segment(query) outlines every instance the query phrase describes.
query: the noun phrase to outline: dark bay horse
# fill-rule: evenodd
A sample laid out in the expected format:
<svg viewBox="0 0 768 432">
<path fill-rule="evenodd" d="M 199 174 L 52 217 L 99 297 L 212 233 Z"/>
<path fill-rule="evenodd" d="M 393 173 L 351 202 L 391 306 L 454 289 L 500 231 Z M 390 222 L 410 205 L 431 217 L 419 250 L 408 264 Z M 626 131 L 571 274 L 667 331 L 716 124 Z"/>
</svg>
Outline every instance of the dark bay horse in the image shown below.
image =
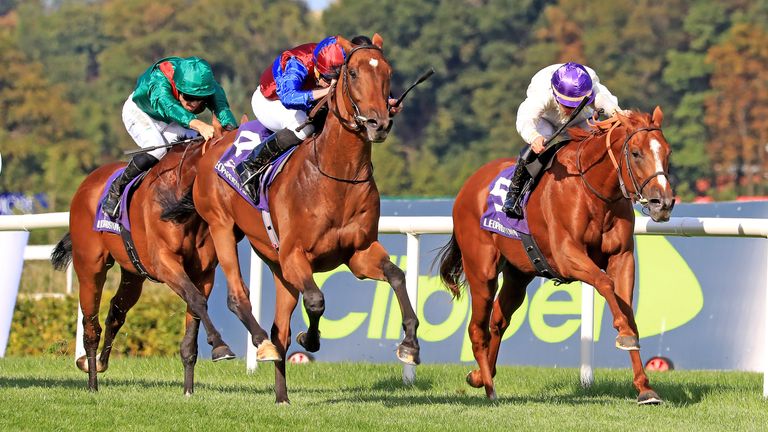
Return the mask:
<svg viewBox="0 0 768 432">
<path fill-rule="evenodd" d="M 319 320 L 325 309 L 324 296 L 313 280 L 313 273 L 331 270 L 345 263 L 356 277 L 389 281 L 401 307 L 405 337 L 397 351 L 397 358 L 406 363 L 419 364 L 419 347 L 416 335 L 418 321 L 406 292 L 404 273 L 390 261 L 388 253 L 377 240 L 380 211 L 379 195 L 373 176 L 371 161 L 372 142 L 382 142 L 387 136 L 391 123 L 387 99 L 390 88 L 391 68 L 382 52 L 383 39 L 375 34 L 373 44 L 353 48 L 348 41 L 338 38 L 348 56 L 338 81 L 328 98 L 329 113 L 322 133 L 301 143 L 269 190 L 272 220 L 280 240 L 279 251 L 271 245 L 259 211 L 255 209 L 215 173 L 214 166 L 232 141 L 225 140 L 210 149 L 200 162 L 193 193 L 196 208 L 209 225 L 219 260 L 228 282 L 230 292 L 229 299 L 240 311 L 237 315 L 253 320 L 248 292 L 239 269 L 236 245 L 237 237 L 244 234 L 256 252 L 270 267 L 277 287 L 275 317 L 270 336 L 284 359 L 290 343 L 290 319 L 301 293 L 310 322 L 307 332 L 297 335 L 297 342 L 310 352 L 318 351 L 320 344 Z M 288 403 L 284 360 L 276 364 L 276 403 Z"/>
<path fill-rule="evenodd" d="M 210 320 L 207 311 L 207 299 L 213 286 L 216 259 L 215 250 L 206 224 L 195 212 L 190 201 L 188 206 L 191 211 L 174 214 L 164 210 L 179 207 L 179 200 L 183 193 L 190 188 L 196 174 L 196 165 L 202 154 L 203 146 L 191 144 L 187 149 L 177 148 L 171 151 L 151 170 L 133 195 L 129 211 L 132 235 L 138 256 L 148 274 L 172 288 L 187 304 L 185 334 L 180 346 L 181 359 L 184 366 L 184 393 L 193 393 L 194 371 L 198 353 L 197 338 L 201 319 L 206 330 L 214 361 L 230 358 L 234 355 Z M 97 206 L 106 181 L 121 164 L 111 164 L 98 168 L 86 178 L 73 196 L 70 211 L 70 230 L 56 247 L 52 256 L 54 268 L 64 269 L 71 259 L 79 282 L 79 299 L 83 314 L 85 356 L 79 358 L 75 364 L 89 375 L 88 386 L 90 390 L 98 390 L 97 372 L 106 372 L 114 338 L 125 321 L 127 313 L 138 301 L 146 278 L 139 273 L 130 259 L 119 234 L 94 231 L 93 227 Z M 107 271 L 116 263 L 121 267 L 121 279 L 119 287 L 111 302 L 105 325 L 104 345 L 98 360 L 96 355 L 102 330 L 98 316 L 101 297 Z M 272 357 L 278 355 L 272 345 Z M 271 357 L 267 351 L 262 357 Z"/>
<path fill-rule="evenodd" d="M 552 268 L 567 280 L 579 280 L 591 285 L 605 298 L 613 317 L 613 325 L 618 331 L 616 347 L 629 351 L 639 403 L 660 403 L 660 398 L 650 386 L 640 357 L 639 337 L 632 308 L 635 273 L 633 227 L 634 223 L 633 200 L 644 204 L 654 221 L 668 221 L 674 204 L 674 194 L 667 175 L 670 148 L 661 131 L 663 112 L 657 106 L 652 115 L 636 112 L 597 123 L 593 131 L 569 130 L 573 140 L 556 155 L 552 168 L 545 173 L 530 197 L 526 211 L 530 232 Z M 467 376 L 467 382 L 475 388 L 484 387 L 488 398 L 496 399 L 493 380 L 501 340 L 512 314 L 521 304 L 526 294 L 526 287 L 535 275 L 535 269 L 525 252 L 521 241 L 512 239 L 481 229 L 480 219 L 485 210 L 489 184 L 499 172 L 514 163 L 507 159 L 488 163 L 470 177 L 457 195 L 453 211 L 454 232 L 452 238 L 439 255 L 441 279 L 457 298 L 467 282 L 471 293 L 472 314 L 468 330 L 474 355 L 479 367 Z M 503 284 L 496 298 L 498 273 L 503 273 Z"/>
</svg>

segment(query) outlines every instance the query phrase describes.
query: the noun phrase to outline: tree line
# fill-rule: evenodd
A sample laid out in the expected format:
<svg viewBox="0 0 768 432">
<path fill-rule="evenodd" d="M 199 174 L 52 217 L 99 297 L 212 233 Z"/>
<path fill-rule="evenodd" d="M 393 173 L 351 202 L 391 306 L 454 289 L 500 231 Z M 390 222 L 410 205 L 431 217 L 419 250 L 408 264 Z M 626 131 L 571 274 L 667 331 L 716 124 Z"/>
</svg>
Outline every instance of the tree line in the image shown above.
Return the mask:
<svg viewBox="0 0 768 432">
<path fill-rule="evenodd" d="M 768 96 L 768 0 L 615 0 L 609 3 L 574 0 L 338 0 L 322 12 L 310 12 L 304 2 L 255 0 L 65 0 L 25 1 L 3 0 L 0 6 L 0 150 L 4 159 L 0 191 L 46 192 L 54 210 L 65 210 L 81 179 L 99 165 L 122 158 L 122 151 L 135 146 L 122 125 L 120 111 L 138 76 L 155 60 L 171 55 L 207 58 L 228 95 L 234 114 L 251 113 L 250 100 L 260 75 L 281 50 L 337 33 L 347 37 L 378 32 L 385 38 L 385 52 L 394 69 L 393 93 L 398 94 L 430 66 L 436 74 L 411 94 L 387 141 L 374 147 L 375 176 L 382 194 L 390 196 L 454 196 L 467 177 L 484 163 L 499 157 L 514 157 L 524 144 L 514 128 L 516 112 L 533 73 L 554 62 L 579 61 L 597 70 L 602 82 L 619 98 L 620 106 L 650 112 L 658 104 L 665 112 L 664 132 L 673 149 L 672 169 L 678 194 L 685 200 L 704 195 L 718 199 L 767 194 Z"/>
</svg>

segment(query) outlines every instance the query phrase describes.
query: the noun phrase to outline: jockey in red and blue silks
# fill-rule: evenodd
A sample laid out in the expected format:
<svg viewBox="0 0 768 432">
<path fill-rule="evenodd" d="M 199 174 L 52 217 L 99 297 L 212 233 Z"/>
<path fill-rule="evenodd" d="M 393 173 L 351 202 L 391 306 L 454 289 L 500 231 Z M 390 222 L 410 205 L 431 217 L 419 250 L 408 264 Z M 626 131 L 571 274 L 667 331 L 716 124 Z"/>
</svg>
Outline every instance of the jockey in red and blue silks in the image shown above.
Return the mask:
<svg viewBox="0 0 768 432">
<path fill-rule="evenodd" d="M 510 217 L 523 218 L 520 195 L 522 188 L 530 177 L 527 170 L 523 168 L 544 150 L 544 144 L 560 127 L 566 123 L 585 97 L 588 98 L 586 106 L 572 119 L 568 126 L 587 128 L 586 120 L 592 117 L 596 109 L 610 116 L 621 112 L 617 98 L 602 84 L 594 70 L 578 63 L 571 62 L 563 64 L 555 64 L 545 67 L 534 75 L 527 90 L 526 98 L 518 107 L 516 127 L 523 140 L 531 147 L 526 147 L 521 154 L 504 203 L 503 209 Z"/>
<path fill-rule="evenodd" d="M 314 132 L 314 127 L 310 124 L 300 131 L 294 130 L 300 125 L 304 123 L 314 103 L 329 92 L 331 84 L 335 81 L 344 62 L 346 54 L 335 37 L 328 37 L 317 43 L 303 44 L 283 52 L 275 60 L 272 65 L 262 73 L 259 86 L 252 96 L 252 107 L 255 115 L 262 124 L 274 133 L 259 144 L 254 150 L 249 158 L 238 167 L 241 183 L 252 198 L 257 198 L 253 179 L 265 164 L 288 149 L 300 143 Z"/>
</svg>

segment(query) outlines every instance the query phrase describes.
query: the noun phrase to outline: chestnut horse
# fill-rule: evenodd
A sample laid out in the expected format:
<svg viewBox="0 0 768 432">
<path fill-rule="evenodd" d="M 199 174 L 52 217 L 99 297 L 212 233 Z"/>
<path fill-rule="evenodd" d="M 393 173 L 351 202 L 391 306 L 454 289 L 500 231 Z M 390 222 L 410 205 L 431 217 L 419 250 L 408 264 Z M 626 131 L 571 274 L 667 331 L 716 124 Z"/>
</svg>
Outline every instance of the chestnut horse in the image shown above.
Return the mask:
<svg viewBox="0 0 768 432">
<path fill-rule="evenodd" d="M 235 357 L 210 320 L 207 311 L 207 298 L 212 290 L 216 263 L 215 250 L 206 224 L 195 212 L 190 201 L 186 212 L 179 212 L 179 197 L 190 188 L 196 174 L 196 164 L 202 153 L 202 146 L 193 144 L 186 149 L 176 148 L 168 153 L 146 176 L 133 195 L 129 212 L 132 236 L 140 262 L 151 277 L 168 285 L 186 302 L 186 331 L 180 346 L 181 357 L 184 368 L 184 392 L 189 395 L 193 393 L 194 371 L 198 353 L 197 338 L 201 319 L 206 330 L 214 361 Z M 114 338 L 125 321 L 126 315 L 139 299 L 145 279 L 135 267 L 129 257 L 120 235 L 94 230 L 93 226 L 99 200 L 107 180 L 121 164 L 115 163 L 98 168 L 84 180 L 74 195 L 70 208 L 70 230 L 55 248 L 52 258 L 54 268 L 63 269 L 72 261 L 79 281 L 79 299 L 83 314 L 85 355 L 76 361 L 77 366 L 89 375 L 88 389 L 98 391 L 97 372 L 106 372 Z M 106 331 L 102 351 L 97 361 L 96 355 L 102 330 L 98 316 L 101 297 L 107 271 L 116 261 L 121 268 L 121 280 L 105 322 Z M 266 332 L 262 329 L 262 338 L 267 338 Z M 175 212 L 163 211 L 175 207 Z"/>
<path fill-rule="evenodd" d="M 594 287 L 606 300 L 613 317 L 613 325 L 618 331 L 617 348 L 629 351 L 639 403 L 660 403 L 660 398 L 650 386 L 640 356 L 639 337 L 632 308 L 635 273 L 633 227 L 635 222 L 632 201 L 643 203 L 654 221 L 668 221 L 674 204 L 674 196 L 667 173 L 670 148 L 661 131 L 663 112 L 657 106 L 652 115 L 634 112 L 598 123 L 592 131 L 570 128 L 573 140 L 557 154 L 550 170 L 546 171 L 530 196 L 526 211 L 530 232 L 550 265 L 564 280 L 580 280 Z M 457 195 L 453 211 L 454 235 L 438 256 L 441 279 L 457 298 L 463 286 L 468 282 L 471 295 L 472 312 L 468 331 L 474 355 L 479 367 L 467 376 L 467 384 L 477 388 L 484 387 L 488 398 L 496 399 L 494 383 L 499 346 L 512 314 L 521 304 L 526 294 L 526 287 L 535 275 L 535 270 L 520 241 L 481 229 L 480 219 L 486 208 L 489 185 L 499 172 L 513 163 L 509 158 L 488 163 L 470 177 Z M 504 274 L 501 289 L 496 299 L 498 273 Z"/>
<path fill-rule="evenodd" d="M 301 293 L 309 319 L 308 330 L 297 335 L 297 342 L 312 353 L 320 348 L 319 321 L 325 309 L 323 294 L 314 281 L 312 273 L 329 271 L 345 263 L 356 277 L 389 281 L 401 307 L 405 337 L 397 351 L 399 360 L 411 364 L 419 364 L 419 347 L 416 335 L 418 321 L 407 295 L 403 271 L 391 262 L 388 253 L 377 240 L 380 211 L 380 198 L 373 176 L 371 161 L 372 143 L 385 140 L 391 125 L 387 98 L 390 88 L 391 68 L 382 52 L 382 37 L 375 35 L 372 44 L 353 48 L 347 39 L 338 38 L 347 55 L 338 81 L 329 94 L 329 113 L 322 132 L 300 144 L 269 189 L 270 214 L 280 241 L 279 251 L 272 246 L 259 212 L 215 173 L 214 166 L 232 141 L 226 140 L 211 148 L 200 161 L 193 191 L 195 205 L 200 215 L 208 222 L 220 263 L 229 283 L 230 301 L 239 306 L 239 315 L 252 317 L 248 291 L 239 269 L 236 245 L 237 236 L 245 234 L 257 254 L 267 263 L 273 274 L 277 292 L 274 323 L 271 332 L 272 339 L 284 359 L 290 343 L 290 320 Z M 288 403 L 285 373 L 285 360 L 275 363 L 275 391 L 277 403 Z"/>
</svg>

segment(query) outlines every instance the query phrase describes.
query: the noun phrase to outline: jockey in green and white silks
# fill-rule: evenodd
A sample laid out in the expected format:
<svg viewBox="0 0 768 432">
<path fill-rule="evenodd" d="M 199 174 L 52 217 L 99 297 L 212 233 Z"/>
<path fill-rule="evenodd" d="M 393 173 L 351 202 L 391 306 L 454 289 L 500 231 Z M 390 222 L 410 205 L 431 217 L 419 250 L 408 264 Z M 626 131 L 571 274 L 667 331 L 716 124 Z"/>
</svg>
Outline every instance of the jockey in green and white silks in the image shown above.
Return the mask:
<svg viewBox="0 0 768 432">
<path fill-rule="evenodd" d="M 518 133 L 530 147 L 525 147 L 518 159 L 518 166 L 512 179 L 503 209 L 510 217 L 522 218 L 522 212 L 519 197 L 522 187 L 529 178 L 524 166 L 544 150 L 544 143 L 565 124 L 585 97 L 589 98 L 586 106 L 571 121 L 567 127 L 589 128 L 586 121 L 591 118 L 596 110 L 602 110 L 606 115 L 611 116 L 622 111 L 615 96 L 602 84 L 594 70 L 577 63 L 570 62 L 563 64 L 553 64 L 542 69 L 534 75 L 527 89 L 526 98 L 518 108 L 516 125 Z"/>
<path fill-rule="evenodd" d="M 122 118 L 126 129 L 135 142 L 142 148 L 153 147 L 171 143 L 185 137 L 203 136 L 206 140 L 211 138 L 215 132 L 213 126 L 197 118 L 197 114 L 203 112 L 206 108 L 212 111 L 223 127 L 230 130 L 238 125 L 230 109 L 225 92 L 214 78 L 210 65 L 203 59 L 196 57 L 183 58 L 169 57 L 158 61 L 151 66 L 138 78 L 136 87 L 123 105 Z M 119 208 L 119 197 L 125 187 L 130 181 L 156 164 L 167 152 L 167 148 L 162 148 L 136 155 L 129 163 L 125 170 L 112 184 L 109 191 L 102 204 L 102 210 L 113 218 L 117 216 Z"/>
</svg>

